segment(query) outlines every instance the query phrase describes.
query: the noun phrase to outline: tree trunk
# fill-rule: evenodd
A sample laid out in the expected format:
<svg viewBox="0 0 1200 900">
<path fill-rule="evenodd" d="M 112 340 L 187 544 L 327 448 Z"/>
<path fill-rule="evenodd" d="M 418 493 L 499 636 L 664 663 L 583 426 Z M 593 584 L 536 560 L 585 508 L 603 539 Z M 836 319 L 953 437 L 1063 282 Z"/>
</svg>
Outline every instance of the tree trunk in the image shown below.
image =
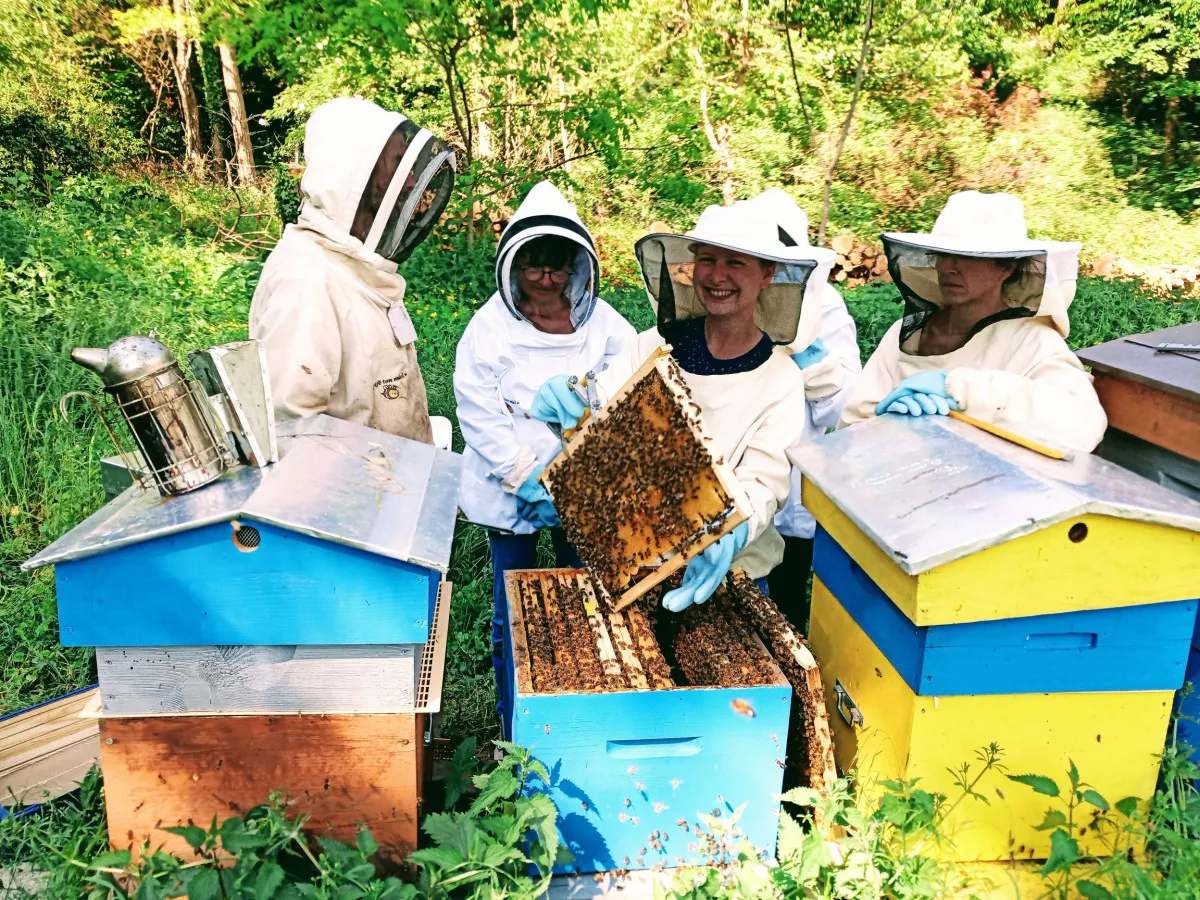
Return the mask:
<svg viewBox="0 0 1200 900">
<path fill-rule="evenodd" d="M 221 62 L 221 70 L 230 114 L 231 128 L 234 143 L 239 183 L 246 184 L 253 182 L 256 176 L 252 143 L 241 83 L 234 50 L 230 44 L 223 42 L 218 45 Z"/>
<path fill-rule="evenodd" d="M 203 161 L 203 155 L 199 108 L 192 82 L 190 67 L 194 51 L 194 43 L 187 30 L 190 11 L 188 0 L 172 0 L 172 9 L 183 25 L 175 33 L 174 51 L 170 56 L 180 102 L 180 111 L 185 137 L 186 160 L 190 166 L 199 167 Z"/>
<path fill-rule="evenodd" d="M 863 35 L 850 105 L 825 174 L 824 185 L 822 215 L 816 241 L 818 246 L 824 243 L 830 210 L 832 183 L 846 139 L 850 130 L 860 95 L 866 62 L 870 48 L 870 38 L 873 25 L 874 0 L 868 0 Z"/>
<path fill-rule="evenodd" d="M 560 96 L 560 114 L 559 127 L 563 158 L 563 166 L 566 172 L 570 173 L 572 169 L 571 163 L 572 155 L 569 136 L 565 123 L 567 110 L 567 105 L 565 85 L 565 81 L 562 75 L 558 74 L 556 78 L 557 85 Z"/>
<path fill-rule="evenodd" d="M 1163 164 L 1165 170 L 1170 171 L 1174 169 L 1178 132 L 1178 119 L 1179 97 L 1173 94 L 1168 99 L 1166 104 L 1163 137 L 1164 141 Z"/>
<path fill-rule="evenodd" d="M 203 43 L 197 42 L 195 46 L 201 74 L 204 112 L 204 121 L 208 128 L 210 151 L 219 173 L 228 183 L 232 184 L 225 153 L 223 120 L 224 94 L 221 84 L 219 57 L 204 47 Z"/>
<path fill-rule="evenodd" d="M 720 187 L 724 204 L 730 206 L 736 199 L 736 186 L 734 178 L 734 163 L 730 141 L 730 128 L 724 123 L 715 127 L 709 115 L 708 100 L 707 69 L 699 46 L 694 37 L 691 6 L 689 2 L 685 2 L 684 6 L 687 22 L 689 48 L 696 66 L 697 79 L 699 83 L 699 106 L 703 128 L 711 148 L 717 159 L 718 167 L 722 174 Z"/>
</svg>

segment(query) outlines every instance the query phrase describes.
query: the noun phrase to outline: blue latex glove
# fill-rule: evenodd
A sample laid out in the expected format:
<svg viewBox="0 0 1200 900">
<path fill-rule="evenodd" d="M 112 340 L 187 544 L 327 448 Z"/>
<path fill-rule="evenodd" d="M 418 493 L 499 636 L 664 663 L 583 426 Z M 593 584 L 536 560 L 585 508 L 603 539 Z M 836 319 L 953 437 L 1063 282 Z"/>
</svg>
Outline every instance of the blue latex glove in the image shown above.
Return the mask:
<svg viewBox="0 0 1200 900">
<path fill-rule="evenodd" d="M 663 599 L 663 607 L 672 612 L 680 612 L 695 603 L 703 603 L 713 594 L 730 569 L 734 558 L 747 544 L 749 533 L 749 523 L 743 522 L 730 533 L 711 544 L 700 554 L 689 561 L 682 585 L 666 594 Z"/>
<path fill-rule="evenodd" d="M 568 429 L 576 427 L 587 407 L 585 403 L 567 383 L 570 376 L 564 374 L 551 377 L 536 392 L 531 405 L 530 414 L 533 418 Z"/>
<path fill-rule="evenodd" d="M 825 346 L 820 338 L 818 338 L 804 350 L 790 356 L 800 369 L 804 369 L 824 359 L 829 355 L 829 351 Z"/>
<path fill-rule="evenodd" d="M 546 528 L 559 526 L 560 522 L 553 504 L 550 500 L 544 500 L 533 503 L 528 503 L 518 498 L 517 502 L 518 516 L 538 528 Z"/>
<path fill-rule="evenodd" d="M 551 496 L 542 484 L 538 483 L 538 476 L 544 471 L 545 465 L 538 464 L 518 488 L 516 494 L 519 516 L 537 527 L 552 527 L 560 524 Z"/>
<path fill-rule="evenodd" d="M 876 416 L 887 413 L 904 414 L 913 416 L 930 415 L 947 415 L 950 409 L 959 410 L 959 403 L 947 394 L 946 383 L 946 371 L 934 370 L 917 373 L 904 380 L 880 401 L 875 408 Z"/>
</svg>

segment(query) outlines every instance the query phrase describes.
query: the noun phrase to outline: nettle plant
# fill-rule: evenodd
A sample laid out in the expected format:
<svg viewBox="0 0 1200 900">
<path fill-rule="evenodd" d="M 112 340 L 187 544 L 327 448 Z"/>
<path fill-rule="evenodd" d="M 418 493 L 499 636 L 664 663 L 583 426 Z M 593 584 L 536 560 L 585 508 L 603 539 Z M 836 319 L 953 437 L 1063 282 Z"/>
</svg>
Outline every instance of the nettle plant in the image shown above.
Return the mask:
<svg viewBox="0 0 1200 900">
<path fill-rule="evenodd" d="M 458 748 L 450 765 L 446 804 L 453 811 L 471 786 L 477 791 L 466 810 L 430 814 L 422 825 L 432 844 L 407 858 L 417 878 L 409 883 L 394 876 L 379 877 L 372 858 L 379 848 L 367 827 L 359 830 L 354 846 L 319 837 L 314 848 L 303 830 L 308 817 L 289 815 L 287 802 L 278 795 L 243 816 L 212 823 L 207 829 L 192 825 L 165 829 L 184 838 L 197 856 L 191 861 L 145 846 L 135 864 L 129 851 L 104 852 L 88 864 L 94 897 L 151 900 L 186 896 L 191 900 L 428 900 L 507 898 L 519 900 L 541 896 L 549 886 L 552 865 L 571 862 L 570 852 L 560 845 L 556 826 L 557 810 L 547 794 L 525 789 L 550 782 L 547 771 L 524 749 L 508 743 L 497 744 L 504 754 L 492 771 L 475 775 L 475 739 L 468 739 Z"/>
</svg>

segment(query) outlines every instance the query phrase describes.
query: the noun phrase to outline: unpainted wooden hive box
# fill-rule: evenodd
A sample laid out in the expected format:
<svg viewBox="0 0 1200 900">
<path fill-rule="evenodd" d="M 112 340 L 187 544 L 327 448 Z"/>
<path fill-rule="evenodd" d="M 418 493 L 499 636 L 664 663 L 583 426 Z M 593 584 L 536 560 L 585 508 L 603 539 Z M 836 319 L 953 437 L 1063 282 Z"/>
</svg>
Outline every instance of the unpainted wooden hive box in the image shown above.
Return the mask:
<svg viewBox="0 0 1200 900">
<path fill-rule="evenodd" d="M 323 415 L 280 426 L 280 461 L 265 468 L 238 467 L 205 488 L 166 499 L 131 488 L 24 565 L 28 568 L 54 564 L 62 643 L 96 646 L 100 685 L 97 705 L 110 834 L 114 846 L 136 848 L 144 841 L 182 851 L 186 845 L 160 828 L 192 822 L 203 826 L 262 804 L 273 790 L 288 795 L 316 833 L 352 842 L 359 820 L 371 827 L 385 857 L 399 861 L 416 847 L 421 798 L 426 717 L 439 709 L 450 600 L 447 572 L 460 482 L 460 456 Z"/>
</svg>

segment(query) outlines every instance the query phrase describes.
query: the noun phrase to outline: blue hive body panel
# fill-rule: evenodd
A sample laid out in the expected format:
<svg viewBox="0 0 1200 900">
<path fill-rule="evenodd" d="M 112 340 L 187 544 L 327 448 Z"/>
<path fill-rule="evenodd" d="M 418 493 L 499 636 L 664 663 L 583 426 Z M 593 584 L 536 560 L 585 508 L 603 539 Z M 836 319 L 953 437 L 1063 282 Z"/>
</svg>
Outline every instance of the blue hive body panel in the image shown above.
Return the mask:
<svg viewBox="0 0 1200 900">
<path fill-rule="evenodd" d="M 616 868 L 642 868 L 703 862 L 706 846 L 695 830 L 701 814 L 728 818 L 745 802 L 735 827 L 759 850 L 773 855 L 778 824 L 778 806 L 792 689 L 786 685 L 736 688 L 691 688 L 594 694 L 518 695 L 511 725 L 513 741 L 529 747 L 551 774 L 551 796 L 558 808 L 560 833 L 576 860 L 563 870 L 598 871 Z"/>
<path fill-rule="evenodd" d="M 61 642 L 68 646 L 165 646 L 200 645 L 406 644 L 427 642 L 440 575 L 438 571 L 258 522 L 251 522 L 262 540 L 249 552 L 234 545 L 231 523 L 221 522 L 57 564 L 56 573 Z"/>
<path fill-rule="evenodd" d="M 1197 601 L 1192 600 L 926 627 L 916 626 L 828 533 L 819 527 L 814 548 L 814 571 L 918 696 L 1176 690 L 1183 681 L 1192 623 L 1197 617 Z"/>
</svg>

